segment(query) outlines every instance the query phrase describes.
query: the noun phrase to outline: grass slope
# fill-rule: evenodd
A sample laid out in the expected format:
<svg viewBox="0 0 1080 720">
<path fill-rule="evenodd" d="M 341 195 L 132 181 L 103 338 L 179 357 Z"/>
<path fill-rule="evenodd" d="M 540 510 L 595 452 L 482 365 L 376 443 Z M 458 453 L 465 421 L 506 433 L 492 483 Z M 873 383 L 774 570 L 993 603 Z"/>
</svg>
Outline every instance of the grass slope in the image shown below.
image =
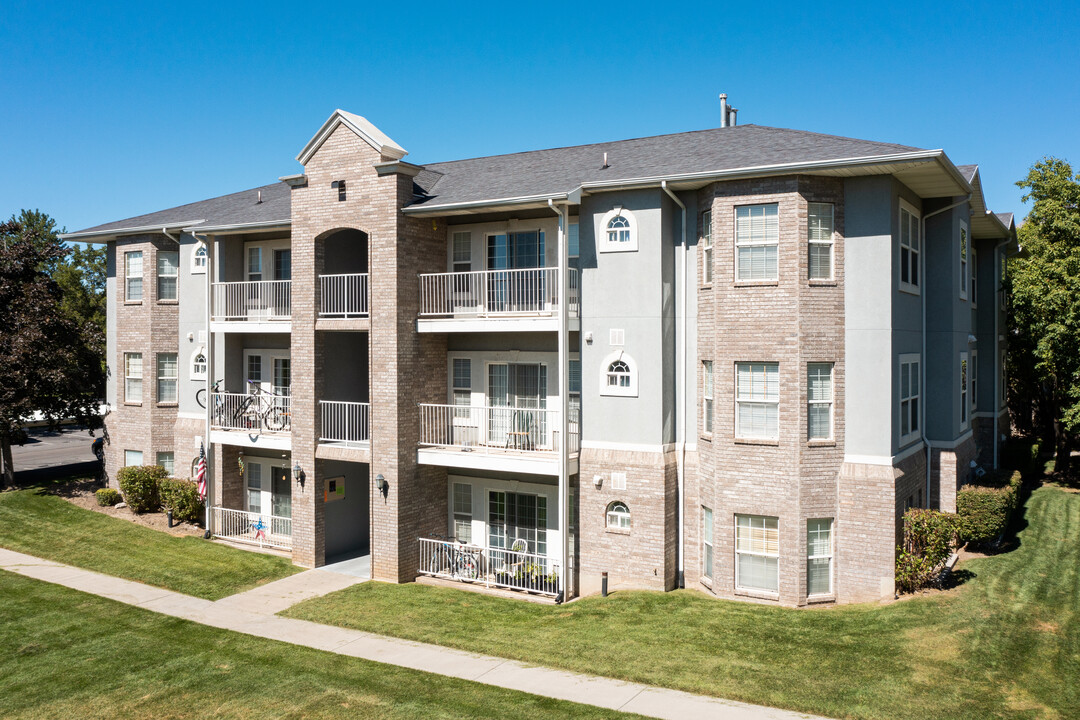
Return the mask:
<svg viewBox="0 0 1080 720">
<path fill-rule="evenodd" d="M 178 537 L 78 507 L 39 488 L 0 493 L 0 547 L 208 599 L 215 600 L 298 571 L 288 559 L 243 551 L 208 542 L 196 537 Z"/>
<path fill-rule="evenodd" d="M 290 616 L 584 672 L 837 717 L 884 718 L 1080 717 L 1080 495 L 1046 487 L 1030 496 L 1014 550 L 964 564 L 965 584 L 950 593 L 879 606 L 867 605 L 821 610 L 797 610 L 711 599 L 691 590 L 670 593 L 622 592 L 605 599 L 589 598 L 561 607 L 544 606 L 426 586 L 368 583 L 298 605 L 286 612 Z"/>
<path fill-rule="evenodd" d="M 0 571 L 0 717 L 9 718 L 316 718 L 513 718 L 558 717 L 592 718 L 625 717 L 617 713 L 360 660 L 202 626 Z"/>
</svg>

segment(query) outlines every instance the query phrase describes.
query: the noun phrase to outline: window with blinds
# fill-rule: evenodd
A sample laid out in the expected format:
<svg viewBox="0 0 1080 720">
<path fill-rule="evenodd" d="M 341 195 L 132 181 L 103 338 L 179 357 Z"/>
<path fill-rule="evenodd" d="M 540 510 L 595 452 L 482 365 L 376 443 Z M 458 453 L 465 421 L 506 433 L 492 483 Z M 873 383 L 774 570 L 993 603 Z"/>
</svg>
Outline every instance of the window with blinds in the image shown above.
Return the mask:
<svg viewBox="0 0 1080 720">
<path fill-rule="evenodd" d="M 736 207 L 736 281 L 778 280 L 778 244 L 779 238 L 778 205 L 773 204 Z"/>
<path fill-rule="evenodd" d="M 736 363 L 736 437 L 751 439 L 778 439 L 779 376 L 777 363 Z"/>
<path fill-rule="evenodd" d="M 736 515 L 736 588 L 762 591 L 778 593 L 778 569 L 779 547 L 778 518 L 752 515 Z"/>
<path fill-rule="evenodd" d="M 807 592 L 808 596 L 819 595 L 827 595 L 832 593 L 832 558 L 833 554 L 832 531 L 832 519 L 810 519 L 807 525 Z"/>
<path fill-rule="evenodd" d="M 834 205 L 830 203 L 808 203 L 808 256 L 809 280 L 831 280 L 833 276 L 834 214 Z"/>
<path fill-rule="evenodd" d="M 808 363 L 807 399 L 808 403 L 807 413 L 808 439 L 812 440 L 819 439 L 832 439 L 833 395 L 833 363 Z"/>
</svg>

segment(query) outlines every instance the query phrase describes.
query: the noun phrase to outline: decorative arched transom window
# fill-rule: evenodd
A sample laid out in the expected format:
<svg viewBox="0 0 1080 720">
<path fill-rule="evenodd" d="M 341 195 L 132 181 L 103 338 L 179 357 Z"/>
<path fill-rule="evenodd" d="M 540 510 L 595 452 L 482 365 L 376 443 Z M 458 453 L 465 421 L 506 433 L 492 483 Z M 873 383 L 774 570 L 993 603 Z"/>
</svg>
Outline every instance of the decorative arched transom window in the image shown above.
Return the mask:
<svg viewBox="0 0 1080 720">
<path fill-rule="evenodd" d="M 638 396 L 638 374 L 634 360 L 621 349 L 606 357 L 601 367 L 600 390 L 601 395 L 626 396 Z"/>
<path fill-rule="evenodd" d="M 631 526 L 631 519 L 630 512 L 627 505 L 621 501 L 615 501 L 608 505 L 606 513 L 606 527 L 610 529 L 629 530 Z"/>
<path fill-rule="evenodd" d="M 603 216 L 600 229 L 601 235 L 597 244 L 600 251 L 607 252 L 636 251 L 638 247 L 636 220 L 632 212 L 617 206 Z"/>
<path fill-rule="evenodd" d="M 208 367 L 206 354 L 204 348 L 199 348 L 192 354 L 191 365 L 191 380 L 206 380 Z"/>
<path fill-rule="evenodd" d="M 206 245 L 200 242 L 195 249 L 192 258 L 192 273 L 206 273 L 207 261 L 208 254 Z"/>
</svg>

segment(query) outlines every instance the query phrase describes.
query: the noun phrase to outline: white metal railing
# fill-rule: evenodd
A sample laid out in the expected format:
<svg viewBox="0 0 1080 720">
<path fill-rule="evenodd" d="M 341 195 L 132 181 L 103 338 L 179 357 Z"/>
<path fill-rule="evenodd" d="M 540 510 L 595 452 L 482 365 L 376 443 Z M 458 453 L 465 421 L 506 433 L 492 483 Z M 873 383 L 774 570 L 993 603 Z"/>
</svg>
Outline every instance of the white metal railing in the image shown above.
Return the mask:
<svg viewBox="0 0 1080 720">
<path fill-rule="evenodd" d="M 211 508 L 213 535 L 216 537 L 242 543 L 287 550 L 291 550 L 291 518 L 275 516 L 268 514 L 238 510 L 215 506 Z"/>
<path fill-rule="evenodd" d="M 342 443 L 346 445 L 368 445 L 370 441 L 370 403 L 334 401 L 320 401 L 321 423 L 320 443 Z"/>
<path fill-rule="evenodd" d="M 511 451 L 527 453 L 553 453 L 559 450 L 558 438 L 559 419 L 558 410 L 552 409 L 451 405 L 420 404 L 420 445 L 427 447 L 454 447 L 484 453 Z M 580 446 L 576 409 L 571 409 L 569 453 L 577 453 Z"/>
<path fill-rule="evenodd" d="M 291 404 L 288 396 L 263 393 L 253 394 L 217 392 L 211 394 L 211 425 L 213 429 L 267 432 L 291 432 Z"/>
<path fill-rule="evenodd" d="M 536 268 L 427 274 L 420 275 L 420 317 L 485 317 L 505 315 L 554 315 L 558 308 L 557 280 L 558 268 Z M 578 315 L 579 303 L 578 276 L 576 269 L 568 269 L 568 313 L 573 316 Z"/>
<path fill-rule="evenodd" d="M 320 275 L 320 317 L 335 318 L 348 318 L 369 317 L 369 289 L 368 274 L 334 274 L 332 275 Z"/>
<path fill-rule="evenodd" d="M 211 317 L 212 321 L 281 321 L 291 319 L 291 280 L 277 280 L 275 281 L 223 282 L 213 284 L 213 297 Z"/>
<path fill-rule="evenodd" d="M 549 556 L 525 551 L 461 543 L 452 539 L 430 538 L 419 538 L 420 552 L 419 574 L 494 587 L 507 588 L 554 596 L 562 590 L 562 575 L 559 562 Z"/>
</svg>

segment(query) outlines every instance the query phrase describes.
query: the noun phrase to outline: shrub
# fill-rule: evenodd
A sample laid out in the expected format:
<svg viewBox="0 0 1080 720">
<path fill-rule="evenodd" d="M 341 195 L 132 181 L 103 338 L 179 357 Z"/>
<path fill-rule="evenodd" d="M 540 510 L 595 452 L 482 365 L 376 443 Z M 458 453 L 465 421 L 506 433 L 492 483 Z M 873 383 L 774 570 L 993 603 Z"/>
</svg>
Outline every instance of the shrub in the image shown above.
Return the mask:
<svg viewBox="0 0 1080 720">
<path fill-rule="evenodd" d="M 122 501 L 122 496 L 118 490 L 111 488 L 104 488 L 96 490 L 95 494 L 98 506 L 113 506 Z"/>
<path fill-rule="evenodd" d="M 167 478 L 160 481 L 159 485 L 160 489 L 161 503 L 166 509 L 173 512 L 174 519 L 183 521 L 196 522 L 203 516 L 204 506 L 198 495 L 197 485 L 190 480 L 174 479 Z"/>
<path fill-rule="evenodd" d="M 118 476 L 120 489 L 128 506 L 136 513 L 141 513 L 157 511 L 160 507 L 159 482 L 168 476 L 163 466 L 154 466 L 130 466 L 120 469 Z"/>
<path fill-rule="evenodd" d="M 1004 486 L 987 486 L 965 485 L 960 489 L 957 498 L 958 534 L 964 541 L 975 544 L 992 542 L 1002 534 L 1007 527 L 1012 514 L 1018 504 L 1021 481 L 1020 472 L 1012 475 Z"/>
<path fill-rule="evenodd" d="M 901 592 L 910 592 L 929 586 L 939 575 L 950 555 L 955 541 L 957 520 L 955 515 L 926 509 L 912 508 L 904 514 L 904 544 L 897 549 L 896 572 L 896 583 Z"/>
</svg>

